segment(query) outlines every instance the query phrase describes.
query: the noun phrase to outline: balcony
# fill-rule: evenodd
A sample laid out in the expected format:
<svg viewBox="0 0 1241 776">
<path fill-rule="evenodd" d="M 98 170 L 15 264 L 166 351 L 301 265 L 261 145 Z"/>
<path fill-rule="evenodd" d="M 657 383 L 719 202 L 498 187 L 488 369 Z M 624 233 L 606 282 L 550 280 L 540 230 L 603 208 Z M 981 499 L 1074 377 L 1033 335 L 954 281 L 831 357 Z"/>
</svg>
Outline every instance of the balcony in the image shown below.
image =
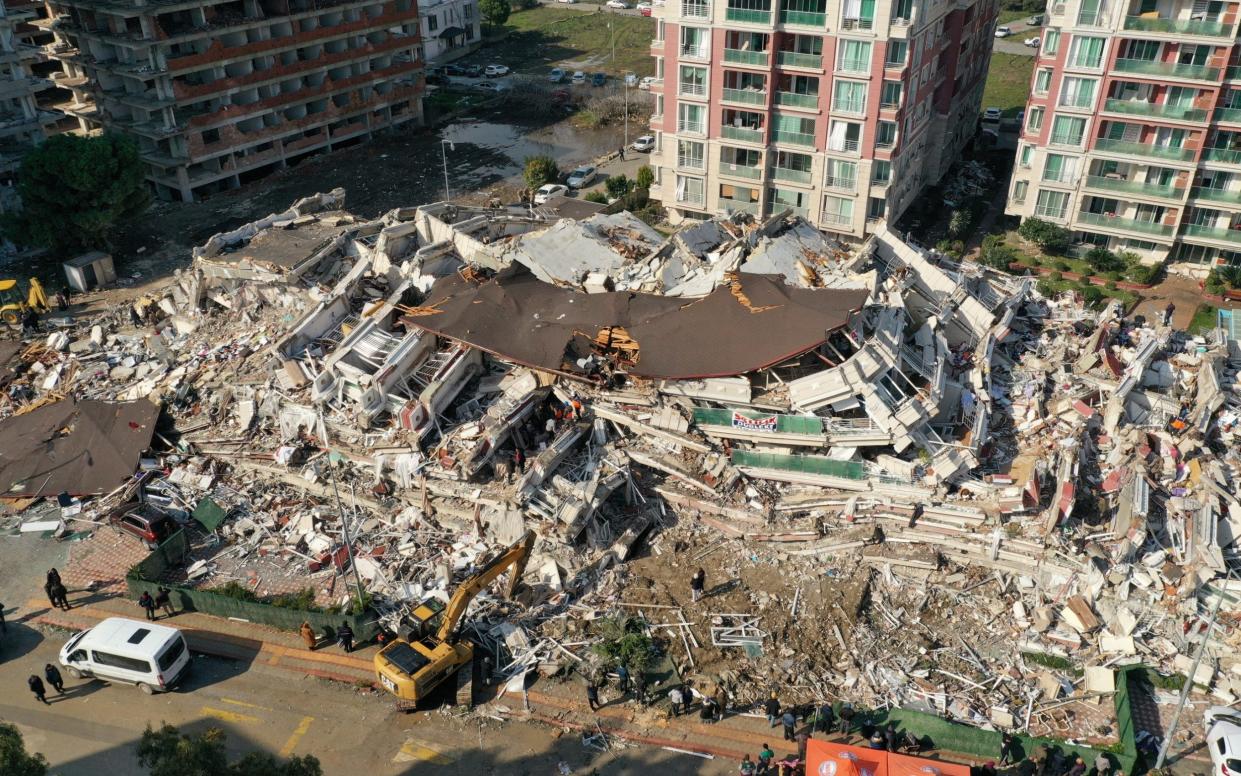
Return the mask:
<svg viewBox="0 0 1241 776">
<path fill-rule="evenodd" d="M 1198 108 L 1178 106 L 1138 101 L 1111 99 L 1106 99 L 1104 108 L 1105 112 L 1182 121 L 1198 122 L 1205 121 L 1207 117 L 1207 111 Z"/>
<path fill-rule="evenodd" d="M 700 156 L 692 156 L 678 155 L 677 160 L 677 167 L 684 170 L 699 172 L 705 171 L 704 159 Z"/>
<path fill-rule="evenodd" d="M 788 10 L 781 9 L 779 16 L 781 22 L 787 24 L 820 28 L 824 28 L 826 23 L 826 13 Z"/>
<path fill-rule="evenodd" d="M 706 95 L 706 87 L 704 83 L 683 82 L 678 83 L 678 94 L 684 96 L 693 96 L 702 97 Z"/>
<path fill-rule="evenodd" d="M 789 51 L 779 51 L 777 59 L 778 64 L 782 66 L 816 69 L 822 69 L 822 55 L 807 54 Z"/>
<path fill-rule="evenodd" d="M 726 48 L 724 51 L 724 62 L 729 63 L 764 66 L 767 66 L 767 53 L 764 51 L 750 51 Z"/>
<path fill-rule="evenodd" d="M 1138 232 L 1148 235 L 1170 237 L 1174 230 L 1174 226 L 1152 222 L 1103 214 L 1082 212 L 1077 214 L 1078 223 L 1100 227 L 1120 230 Z"/>
<path fill-rule="evenodd" d="M 1213 37 L 1229 37 L 1231 33 L 1231 24 L 1213 21 L 1185 19 L 1146 18 L 1137 16 L 1126 16 L 1124 22 L 1124 29 L 1133 31 L 1167 33 L 1174 33 Z"/>
<path fill-rule="evenodd" d="M 807 170 L 800 170 L 778 167 L 773 167 L 772 171 L 774 179 L 780 181 L 784 181 L 801 184 L 809 184 L 811 180 L 811 172 Z"/>
<path fill-rule="evenodd" d="M 776 92 L 776 104 L 782 106 L 812 109 L 818 109 L 818 94 L 804 94 L 785 92 Z"/>
<path fill-rule="evenodd" d="M 722 98 L 724 101 L 754 105 L 765 105 L 767 100 L 767 92 L 749 89 L 724 88 L 722 91 Z"/>
<path fill-rule="evenodd" d="M 710 15 L 710 7 L 709 3 L 692 2 L 681 2 L 681 15 L 683 18 L 698 19 L 707 19 Z"/>
<path fill-rule="evenodd" d="M 851 192 L 856 190 L 856 177 L 838 177 L 826 176 L 824 182 L 824 188 Z M 886 186 L 886 180 L 881 183 Z"/>
<path fill-rule="evenodd" d="M 1091 175 L 1087 176 L 1086 183 L 1087 188 L 1112 192 L 1135 194 L 1142 196 L 1177 200 L 1181 199 L 1185 192 L 1184 188 L 1138 181 Z"/>
<path fill-rule="evenodd" d="M 869 30 L 873 29 L 873 19 L 861 18 L 845 18 L 842 23 L 842 29 L 847 30 Z"/>
<path fill-rule="evenodd" d="M 815 145 L 815 138 L 813 134 L 809 133 L 796 132 L 785 130 L 775 129 L 773 133 L 773 141 L 779 143 L 784 143 L 801 146 L 812 147 Z"/>
<path fill-rule="evenodd" d="M 681 46 L 679 50 L 679 57 L 685 59 L 699 59 L 706 60 L 710 58 L 710 51 L 708 46 Z"/>
<path fill-rule="evenodd" d="M 1197 199 L 1206 201 L 1231 204 L 1232 205 L 1241 205 L 1241 190 L 1230 190 L 1207 187 L 1193 187 L 1191 196 Z"/>
<path fill-rule="evenodd" d="M 828 150 L 838 152 L 853 154 L 857 153 L 859 149 L 859 141 L 855 140 L 829 140 Z"/>
<path fill-rule="evenodd" d="M 743 212 L 752 214 L 757 216 L 761 211 L 760 203 L 756 202 L 738 200 L 722 197 L 718 199 L 718 207 L 726 210 L 730 212 Z"/>
<path fill-rule="evenodd" d="M 737 164 L 721 161 L 719 164 L 719 172 L 724 175 L 756 180 L 763 178 L 763 168 L 758 166 L 752 166 Z"/>
<path fill-rule="evenodd" d="M 761 144 L 764 143 L 764 133 L 762 129 L 758 129 L 743 127 L 739 127 L 725 124 L 721 128 L 721 135 L 725 138 L 745 142 Z"/>
<path fill-rule="evenodd" d="M 1099 139 L 1095 147 L 1095 151 L 1177 161 L 1190 161 L 1194 155 L 1194 150 L 1177 147 L 1160 146 L 1119 140 L 1105 139 Z"/>
<path fill-rule="evenodd" d="M 1066 216 L 1066 211 L 1065 206 L 1054 207 L 1052 206 L 1036 206 L 1035 211 L 1035 215 L 1040 218 L 1058 221 L 1063 221 Z"/>
<path fill-rule="evenodd" d="M 729 7 L 726 11 L 725 17 L 727 21 L 731 21 L 750 24 L 771 25 L 771 10 L 737 9 Z"/>
<path fill-rule="evenodd" d="M 1203 153 L 1203 160 L 1207 161 L 1231 164 L 1241 164 L 1241 150 L 1236 150 L 1221 148 L 1206 148 Z"/>
<path fill-rule="evenodd" d="M 1189 237 L 1193 237 L 1223 241 L 1231 243 L 1241 244 L 1241 229 L 1223 228 L 1194 225 L 1190 224 L 1185 227 L 1184 236 Z"/>
<path fill-rule="evenodd" d="M 820 217 L 819 224 L 849 228 L 852 228 L 853 218 L 851 214 L 841 214 L 837 213 L 823 212 Z"/>
<path fill-rule="evenodd" d="M 678 133 L 696 134 L 700 135 L 705 133 L 705 122 L 680 121 L 678 124 Z"/>
<path fill-rule="evenodd" d="M 1220 68 L 1203 66 L 1133 59 L 1116 59 L 1115 70 L 1120 72 L 1161 77 L 1174 77 L 1213 81 L 1219 80 Z"/>
<path fill-rule="evenodd" d="M 1241 108 L 1229 108 L 1225 107 L 1216 109 L 1214 116 L 1214 120 L 1218 122 L 1231 123 L 1241 123 Z"/>
<path fill-rule="evenodd" d="M 769 215 L 775 215 L 786 211 L 790 211 L 789 215 L 794 216 L 799 216 L 807 220 L 811 219 L 809 208 L 794 206 L 777 202 L 773 202 L 770 206 L 769 211 Z"/>
</svg>

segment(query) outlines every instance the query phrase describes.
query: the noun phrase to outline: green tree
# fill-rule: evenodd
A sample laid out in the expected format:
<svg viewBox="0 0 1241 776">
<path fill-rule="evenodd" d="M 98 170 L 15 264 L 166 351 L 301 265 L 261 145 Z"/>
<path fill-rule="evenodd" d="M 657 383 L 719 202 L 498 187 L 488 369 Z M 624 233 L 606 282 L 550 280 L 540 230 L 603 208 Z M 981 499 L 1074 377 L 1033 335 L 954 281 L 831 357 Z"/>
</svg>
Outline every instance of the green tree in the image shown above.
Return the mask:
<svg viewBox="0 0 1241 776">
<path fill-rule="evenodd" d="M 22 202 L 22 210 L 5 218 L 4 229 L 19 244 L 41 246 L 64 256 L 91 249 L 107 248 L 118 227 L 142 213 L 149 204 L 149 195 L 136 142 L 126 137 L 113 134 L 91 137 L 63 134 L 50 138 L 25 156 L 20 167 L 18 189 Z"/>
<path fill-rule="evenodd" d="M 582 198 L 586 201 L 602 204 L 607 204 L 607 197 L 603 192 L 597 191 L 590 191 Z"/>
<path fill-rule="evenodd" d="M 965 237 L 971 226 L 973 220 L 971 212 L 965 209 L 958 209 L 951 212 L 947 229 L 949 236 L 954 239 L 961 239 Z"/>
<path fill-rule="evenodd" d="M 654 175 L 653 170 L 650 165 L 643 165 L 638 170 L 636 174 L 636 184 L 639 189 L 650 189 L 654 182 Z"/>
<path fill-rule="evenodd" d="M 591 648 L 594 653 L 616 665 L 623 665 L 634 671 L 643 671 L 653 662 L 654 652 L 653 642 L 636 620 L 626 617 L 601 618 L 596 624 L 600 641 Z"/>
<path fill-rule="evenodd" d="M 1004 243 L 1003 237 L 996 235 L 989 235 L 983 238 L 980 255 L 980 262 L 986 265 L 1002 271 L 1008 271 L 1010 264 L 1017 260 L 1017 255 L 1015 250 Z"/>
<path fill-rule="evenodd" d="M 524 171 L 524 179 L 528 188 L 534 190 L 548 183 L 553 183 L 559 179 L 560 171 L 554 159 L 545 155 L 526 157 Z"/>
<path fill-rule="evenodd" d="M 0 722 L 0 774 L 7 776 L 46 776 L 48 764 L 42 754 L 27 754 L 21 734 L 13 724 Z"/>
<path fill-rule="evenodd" d="M 158 730 L 154 730 L 148 725 L 138 745 L 139 763 L 150 771 L 150 776 L 216 776 L 221 774 L 235 776 L 323 776 L 318 759 L 310 755 L 282 760 L 266 753 L 251 752 L 230 766 L 227 762 L 225 747 L 226 734 L 218 728 L 211 728 L 199 736 L 184 735 L 175 727 L 166 723 Z"/>
<path fill-rule="evenodd" d="M 1116 271 L 1124 268 L 1125 264 L 1123 260 L 1115 254 L 1103 247 L 1099 246 L 1095 246 L 1088 251 L 1084 257 L 1086 261 L 1095 271 L 1100 272 Z"/>
<path fill-rule="evenodd" d="M 509 0 L 479 0 L 479 10 L 483 18 L 491 28 L 502 27 L 507 21 L 511 12 L 511 6 Z"/>
<path fill-rule="evenodd" d="M 614 176 L 609 176 L 606 181 L 605 186 L 609 196 L 615 199 L 619 199 L 629 193 L 633 186 L 633 182 L 628 179 L 626 175 L 621 174 Z"/>
<path fill-rule="evenodd" d="M 1053 223 L 1036 218 L 1026 218 L 1018 228 L 1019 235 L 1025 239 L 1035 244 L 1046 253 L 1056 255 L 1063 253 L 1068 247 L 1071 234 L 1068 230 Z"/>
</svg>

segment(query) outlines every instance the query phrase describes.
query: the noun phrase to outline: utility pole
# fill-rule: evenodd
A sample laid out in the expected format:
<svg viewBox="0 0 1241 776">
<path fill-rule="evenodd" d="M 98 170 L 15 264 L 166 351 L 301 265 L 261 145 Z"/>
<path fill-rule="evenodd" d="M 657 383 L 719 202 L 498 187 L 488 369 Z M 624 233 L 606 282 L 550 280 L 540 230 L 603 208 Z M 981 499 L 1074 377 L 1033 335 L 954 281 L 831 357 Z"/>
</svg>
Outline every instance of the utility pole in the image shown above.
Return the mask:
<svg viewBox="0 0 1241 776">
<path fill-rule="evenodd" d="M 364 594 L 353 552 L 351 535 L 340 497 L 334 465 L 332 461 L 330 448 L 327 443 L 325 422 L 321 410 L 319 416 L 319 425 L 323 432 L 323 441 L 328 453 L 327 457 L 328 469 L 331 476 L 332 485 L 339 517 L 341 521 L 342 533 L 350 565 L 353 572 L 356 593 L 359 604 L 365 601 Z"/>
<path fill-rule="evenodd" d="M 449 181 L 445 145 L 455 151 L 455 144 L 445 139 L 441 139 L 441 147 L 443 163 L 445 194 L 445 202 L 450 201 L 451 197 L 449 187 Z"/>
<path fill-rule="evenodd" d="M 1230 571 L 1212 607 L 1204 635 L 1199 645 L 1192 665 L 1182 689 L 1179 701 L 1166 733 L 1161 744 L 1155 766 L 1156 770 L 1163 768 L 1168 752 L 1182 712 L 1187 702 L 1188 695 L 1193 685 L 1195 677 L 1216 623 L 1217 614 L 1227 588 L 1227 584 L 1231 579 L 1234 572 Z"/>
<path fill-rule="evenodd" d="M 611 49 L 612 47 L 611 64 L 612 68 L 615 69 L 615 32 L 612 20 L 609 20 L 608 25 L 611 37 Z"/>
<path fill-rule="evenodd" d="M 628 97 L 629 85 L 627 77 L 624 80 L 624 147 L 628 148 L 629 145 L 628 136 Z"/>
</svg>

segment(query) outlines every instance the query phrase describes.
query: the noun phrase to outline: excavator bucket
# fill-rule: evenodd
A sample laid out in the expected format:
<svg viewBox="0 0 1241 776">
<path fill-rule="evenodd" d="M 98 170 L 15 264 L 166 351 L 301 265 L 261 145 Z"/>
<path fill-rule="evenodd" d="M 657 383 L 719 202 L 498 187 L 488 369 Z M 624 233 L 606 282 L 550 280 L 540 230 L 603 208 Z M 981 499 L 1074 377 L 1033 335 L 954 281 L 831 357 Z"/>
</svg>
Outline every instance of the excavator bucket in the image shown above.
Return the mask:
<svg viewBox="0 0 1241 776">
<path fill-rule="evenodd" d="M 474 674 L 474 662 L 472 658 L 458 669 L 456 676 L 456 689 L 455 704 L 471 710 L 473 704 Z"/>
<path fill-rule="evenodd" d="M 48 310 L 48 299 L 44 290 L 39 280 L 33 277 L 29 279 L 29 287 L 27 303 L 28 306 L 37 310 L 44 311 Z"/>
</svg>

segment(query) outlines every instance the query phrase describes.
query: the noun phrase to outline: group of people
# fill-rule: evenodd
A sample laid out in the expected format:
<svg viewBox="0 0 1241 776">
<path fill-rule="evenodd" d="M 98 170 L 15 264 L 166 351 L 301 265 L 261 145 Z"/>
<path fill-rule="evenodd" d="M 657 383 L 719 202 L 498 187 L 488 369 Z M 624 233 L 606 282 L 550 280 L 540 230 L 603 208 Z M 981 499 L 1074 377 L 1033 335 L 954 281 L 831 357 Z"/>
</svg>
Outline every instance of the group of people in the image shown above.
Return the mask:
<svg viewBox="0 0 1241 776">
<path fill-rule="evenodd" d="M 576 398 L 564 402 L 554 401 L 540 408 L 513 437 L 533 442 L 533 449 L 539 452 L 545 450 L 555 437 L 568 426 L 582 419 L 584 408 L 582 402 Z M 511 455 L 497 455 L 493 460 L 496 477 L 507 482 L 524 474 L 529 453 L 523 445 L 515 441 Z"/>
<path fill-rule="evenodd" d="M 166 617 L 173 617 L 176 612 L 171 603 L 170 590 L 163 586 L 159 586 L 155 597 L 151 596 L 149 592 L 144 591 L 138 600 L 138 604 L 145 610 L 147 620 L 153 621 L 158 620 L 157 609 L 163 612 Z"/>
<path fill-rule="evenodd" d="M 634 699 L 643 704 L 647 704 L 647 675 L 645 670 L 639 669 L 633 675 L 625 664 L 621 663 L 616 666 L 613 672 L 617 679 L 617 688 L 621 693 L 621 697 L 628 695 L 632 692 Z M 602 708 L 599 694 L 601 681 L 593 678 L 588 680 L 586 691 L 588 705 L 593 712 Z"/>
<path fill-rule="evenodd" d="M 44 677 L 49 685 L 55 689 L 58 695 L 64 695 L 64 682 L 58 669 L 53 664 L 47 663 L 44 667 Z M 28 686 L 38 701 L 46 705 L 50 704 L 46 696 L 46 687 L 43 680 L 36 674 L 31 674 L 28 679 Z"/>
<path fill-rule="evenodd" d="M 52 607 L 67 610 L 71 608 L 67 598 L 67 589 L 62 582 L 57 568 L 52 568 L 47 573 L 44 588 L 45 592 Z"/>
<path fill-rule="evenodd" d="M 347 622 L 343 622 L 336 632 L 336 643 L 347 653 L 353 652 L 355 634 Z M 318 646 L 318 637 L 313 628 L 308 621 L 304 621 L 298 630 L 308 650 L 314 651 Z"/>
<path fill-rule="evenodd" d="M 1006 732 L 1002 737 L 998 767 L 1009 766 L 1017 776 L 1054 776 L 1058 774 L 1065 776 L 1126 776 L 1121 770 L 1112 771 L 1113 764 L 1106 754 L 1100 753 L 1096 756 L 1092 766 L 1088 766 L 1082 756 L 1063 757 L 1059 750 L 1051 751 L 1045 744 L 1039 744 L 1033 747 L 1028 756 L 1022 759 L 1017 739 L 1013 734 Z M 990 761 L 977 770 L 979 776 L 997 776 L 997 763 Z"/>
</svg>

